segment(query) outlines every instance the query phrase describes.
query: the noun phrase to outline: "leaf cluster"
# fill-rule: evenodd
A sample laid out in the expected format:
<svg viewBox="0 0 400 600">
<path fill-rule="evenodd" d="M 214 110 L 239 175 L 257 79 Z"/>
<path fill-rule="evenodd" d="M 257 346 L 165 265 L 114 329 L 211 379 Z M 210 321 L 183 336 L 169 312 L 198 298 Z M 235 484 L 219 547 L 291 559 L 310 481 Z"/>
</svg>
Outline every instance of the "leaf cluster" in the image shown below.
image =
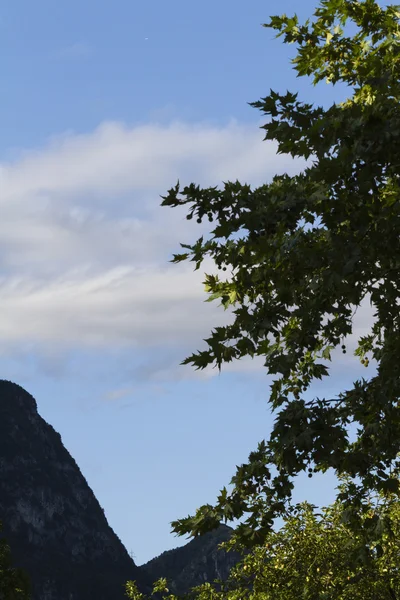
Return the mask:
<svg viewBox="0 0 400 600">
<path fill-rule="evenodd" d="M 339 475 L 350 475 L 354 481 L 339 497 L 352 514 L 355 528 L 359 520 L 356 513 L 365 505 L 368 492 L 397 493 L 400 444 L 400 126 L 400 9 L 396 6 L 381 7 L 375 0 L 321 0 L 312 20 L 301 25 L 297 17 L 274 16 L 266 26 L 278 31 L 284 42 L 297 44 L 297 55 L 292 62 L 299 76 L 311 76 L 315 85 L 322 81 L 347 84 L 351 94 L 345 102 L 325 108 L 300 101 L 296 92 L 281 94 L 272 90 L 268 96 L 252 104 L 267 116 L 265 139 L 277 142 L 279 151 L 312 163 L 297 176 L 277 175 L 270 182 L 256 188 L 238 181 L 204 189 L 193 183 L 182 188 L 179 183 L 163 197 L 162 206 L 188 206 L 187 219 L 207 220 L 214 225 L 209 239 L 200 238 L 193 244 L 180 244 L 186 252 L 174 256 L 172 263 L 191 260 L 198 270 L 205 258 L 210 258 L 224 275 L 206 274 L 204 285 L 210 301 L 218 300 L 233 313 L 233 323 L 213 329 L 205 350 L 194 353 L 182 362 L 200 369 L 250 357 L 262 356 L 267 373 L 274 375 L 269 402 L 276 417 L 270 438 L 262 442 L 246 463 L 237 468 L 230 494 L 224 489 L 215 505 L 202 506 L 195 515 L 173 523 L 174 532 L 196 536 L 218 526 L 220 522 L 244 517 L 239 530 L 246 543 L 253 546 L 269 532 L 275 518 L 285 514 L 293 486 L 293 479 L 298 473 L 333 470 Z M 359 306 L 369 298 L 374 310 L 374 321 L 366 335 L 360 336 L 355 354 L 366 367 L 371 359 L 378 365 L 375 377 L 355 381 L 352 388 L 333 398 L 306 400 L 302 397 L 314 380 L 328 376 L 332 350 L 339 348 L 346 354 L 346 340 L 354 331 L 354 317 Z M 357 439 L 351 443 L 348 433 L 350 425 L 357 425 Z M 349 36 L 343 32 L 348 23 L 356 27 L 356 34 Z"/>
<path fill-rule="evenodd" d="M 231 571 L 227 581 L 208 582 L 191 590 L 185 597 L 189 600 L 299 600 L 394 600 L 400 597 L 400 503 L 393 494 L 388 501 L 382 495 L 368 501 L 368 512 L 360 515 L 360 528 L 355 532 L 349 525 L 346 512 L 339 501 L 317 513 L 316 507 L 306 502 L 290 507 L 285 516 L 283 527 L 278 531 L 270 531 L 259 545 L 253 547 L 250 552 L 244 552 L 244 548 L 236 537 L 223 544 L 226 550 L 236 549 L 242 552 L 243 558 Z M 178 600 L 177 596 L 169 594 L 166 579 L 156 582 L 152 596 L 158 593 L 163 600 Z M 149 600 L 139 593 L 134 583 L 130 581 L 126 588 L 128 597 L 132 600 Z M 381 537 L 380 543 L 371 542 L 368 532 L 379 528 Z M 349 485 L 349 479 L 343 478 L 342 491 Z"/>
<path fill-rule="evenodd" d="M 23 571 L 13 566 L 10 548 L 7 542 L 4 538 L 0 538 L 0 600 L 30 600 L 30 583 L 28 577 Z M 1 531 L 1 522 L 0 524 L 0 533 Z"/>
</svg>

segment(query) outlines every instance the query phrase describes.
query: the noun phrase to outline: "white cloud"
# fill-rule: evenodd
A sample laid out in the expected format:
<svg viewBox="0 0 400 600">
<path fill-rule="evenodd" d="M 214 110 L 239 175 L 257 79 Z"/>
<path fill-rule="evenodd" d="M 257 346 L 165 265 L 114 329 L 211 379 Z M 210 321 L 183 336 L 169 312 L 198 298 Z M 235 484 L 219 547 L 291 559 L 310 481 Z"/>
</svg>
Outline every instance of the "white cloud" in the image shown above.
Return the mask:
<svg viewBox="0 0 400 600">
<path fill-rule="evenodd" d="M 236 179 L 256 185 L 267 181 L 277 172 L 297 173 L 301 166 L 289 157 L 276 155 L 276 145 L 262 141 L 262 134 L 257 128 L 241 126 L 233 122 L 222 128 L 205 123 L 193 125 L 175 122 L 167 126 L 153 124 L 128 127 L 119 123 L 104 123 L 90 134 L 69 133 L 52 138 L 44 148 L 20 152 L 15 160 L 0 165 L 0 350 L 4 352 L 8 346 L 42 346 L 48 354 L 48 348 L 122 348 L 126 346 L 176 348 L 200 343 L 212 327 L 229 317 L 214 303 L 204 303 L 203 272 L 193 273 L 191 266 L 167 264 L 171 254 L 179 250 L 179 241 L 193 241 L 203 232 L 202 228 L 185 219 L 185 210 L 160 208 L 160 198 L 179 178 L 182 183 L 196 182 L 202 185 L 218 185 L 223 181 Z M 255 369 L 255 363 L 243 361 L 227 367 L 227 370 Z M 162 379 L 170 369 L 167 363 L 152 370 L 155 379 Z M 209 263 L 204 271 L 212 270 Z M 184 377 L 191 371 L 186 367 Z"/>
<path fill-rule="evenodd" d="M 275 146 L 261 142 L 261 132 L 232 123 L 224 128 L 176 123 L 166 127 L 151 125 L 128 128 L 118 123 L 105 123 L 91 134 L 81 135 L 68 134 L 53 138 L 45 149 L 21 152 L 18 160 L 0 166 L 0 208 L 3 216 L 0 225 L 0 253 L 3 269 L 24 269 L 32 273 L 64 272 L 79 265 L 98 266 L 103 270 L 124 264 L 141 265 L 157 260 L 163 264 L 178 247 L 178 242 L 199 230 L 184 219 L 184 211 L 160 208 L 160 197 L 179 179 L 187 183 L 193 180 L 205 185 L 218 185 L 222 180 L 238 178 L 257 184 L 274 174 L 277 169 L 292 171 L 299 169 L 291 158 L 275 156 Z"/>
<path fill-rule="evenodd" d="M 188 339 L 193 339 L 202 332 L 202 326 L 209 323 L 215 308 L 203 302 L 201 281 L 198 275 L 186 268 L 167 267 L 163 269 L 151 266 L 140 268 L 120 266 L 94 275 L 87 271 L 66 274 L 54 279 L 5 278 L 0 285 L 1 311 L 0 320 L 0 340 L 5 341 L 36 343 L 40 341 L 46 343 L 56 342 L 59 347 L 87 346 L 96 348 L 125 345 L 145 347 L 179 344 Z"/>
<path fill-rule="evenodd" d="M 272 143 L 261 143 L 262 135 L 256 128 L 240 126 L 234 122 L 220 128 L 206 124 L 192 125 L 176 122 L 169 126 L 143 125 L 130 128 L 120 123 L 103 123 L 92 134 L 76 134 L 70 133 L 54 137 L 45 149 L 21 152 L 19 160 L 13 164 L 3 165 L 1 171 L 1 182 L 9 197 L 23 198 L 27 194 L 53 194 L 57 195 L 91 193 L 107 199 L 108 204 L 112 204 L 111 194 L 135 190 L 165 191 L 166 186 L 175 184 L 177 179 L 194 177 L 206 184 L 213 182 L 218 183 L 225 178 L 236 178 L 259 182 L 274 174 L 277 169 L 297 171 L 299 166 L 290 157 L 276 156 L 276 146 Z"/>
</svg>

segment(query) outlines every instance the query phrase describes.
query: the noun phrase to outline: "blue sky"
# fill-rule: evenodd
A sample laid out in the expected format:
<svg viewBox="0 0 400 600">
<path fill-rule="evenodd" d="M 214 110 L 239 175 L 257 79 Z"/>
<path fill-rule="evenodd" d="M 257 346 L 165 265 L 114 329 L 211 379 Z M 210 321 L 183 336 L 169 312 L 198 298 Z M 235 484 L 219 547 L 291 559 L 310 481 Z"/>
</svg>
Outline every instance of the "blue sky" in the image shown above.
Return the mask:
<svg viewBox="0 0 400 600">
<path fill-rule="evenodd" d="M 209 185 L 236 178 L 258 186 L 277 172 L 297 173 L 302 165 L 285 156 L 276 156 L 276 146 L 262 142 L 262 115 L 246 104 L 268 94 L 269 89 L 299 91 L 302 99 L 327 104 L 343 99 L 345 90 L 324 85 L 314 89 L 309 80 L 297 79 L 289 62 L 294 50 L 261 26 L 271 14 L 294 13 L 305 18 L 313 12 L 315 2 L 287 0 L 277 3 L 228 1 L 193 3 L 179 1 L 161 2 L 50 0 L 15 0 L 0 9 L 1 100 L 0 135 L 0 367 L 1 377 L 19 383 L 36 397 L 40 414 L 58 430 L 105 510 L 109 522 L 139 564 L 184 541 L 171 535 L 169 522 L 193 512 L 200 504 L 214 501 L 220 488 L 229 482 L 235 468 L 270 430 L 272 421 L 267 401 L 270 380 L 258 362 L 236 363 L 218 375 L 213 371 L 200 374 L 178 364 L 186 355 L 199 348 L 212 327 L 228 318 L 216 304 L 204 303 L 203 272 L 193 273 L 188 266 L 167 263 L 181 242 L 191 242 L 202 233 L 201 227 L 185 221 L 183 211 L 160 208 L 160 196 L 179 180 Z M 366 371 L 350 355 L 337 355 L 330 380 L 314 387 L 319 396 L 337 393 Z M 295 497 L 323 505 L 332 501 L 336 482 L 329 475 L 315 479 L 299 478 Z M 372 320 L 368 304 L 357 314 L 356 333 L 361 334 Z"/>
</svg>

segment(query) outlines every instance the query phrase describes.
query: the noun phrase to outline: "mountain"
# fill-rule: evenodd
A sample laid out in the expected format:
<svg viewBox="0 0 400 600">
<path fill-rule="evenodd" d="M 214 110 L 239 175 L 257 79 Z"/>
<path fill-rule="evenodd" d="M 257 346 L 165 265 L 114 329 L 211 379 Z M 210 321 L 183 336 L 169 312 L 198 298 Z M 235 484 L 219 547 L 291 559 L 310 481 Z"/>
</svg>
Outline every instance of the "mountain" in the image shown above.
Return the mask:
<svg viewBox="0 0 400 600">
<path fill-rule="evenodd" d="M 3 535 L 10 545 L 15 565 L 25 570 L 31 578 L 33 592 L 31 600 L 117 600 L 125 598 L 124 584 L 128 579 L 136 580 L 139 586 L 145 586 L 145 573 L 135 565 L 119 539 L 108 524 L 102 509 L 76 463 L 62 443 L 60 435 L 38 414 L 36 400 L 21 387 L 9 381 L 0 380 L 0 519 L 3 524 Z"/>
<path fill-rule="evenodd" d="M 167 578 L 171 592 L 177 594 L 183 594 L 187 592 L 193 587 L 206 582 L 211 582 L 216 579 L 225 580 L 230 570 L 240 559 L 240 555 L 232 551 L 228 552 L 218 548 L 219 544 L 228 540 L 234 531 L 229 527 L 221 524 L 218 529 L 193 539 L 185 546 L 164 552 L 141 567 L 152 582 L 162 577 Z"/>
<path fill-rule="evenodd" d="M 225 579 L 232 565 L 236 563 L 240 556 L 217 549 L 218 545 L 229 538 L 233 530 L 223 525 L 218 529 L 193 540 L 181 548 L 165 552 L 142 567 L 136 566 L 119 539 L 109 525 L 102 509 L 75 461 L 63 445 L 60 435 L 38 413 L 36 400 L 20 386 L 9 381 L 0 380 L 0 520 L 3 526 L 0 538 L 5 538 L 10 546 L 14 565 L 27 573 L 32 583 L 32 600 L 125 600 L 124 584 L 129 580 L 135 580 L 140 590 L 147 594 L 156 578 L 167 577 L 172 590 L 178 593 L 185 593 L 195 586 L 216 579 Z"/>
</svg>

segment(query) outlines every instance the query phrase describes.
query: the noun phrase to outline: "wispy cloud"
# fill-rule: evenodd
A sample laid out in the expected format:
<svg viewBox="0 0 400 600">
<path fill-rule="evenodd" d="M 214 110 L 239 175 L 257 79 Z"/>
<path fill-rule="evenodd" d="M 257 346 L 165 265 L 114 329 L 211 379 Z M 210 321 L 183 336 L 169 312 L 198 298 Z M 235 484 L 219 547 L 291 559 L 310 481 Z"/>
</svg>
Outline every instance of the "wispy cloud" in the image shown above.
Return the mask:
<svg viewBox="0 0 400 600">
<path fill-rule="evenodd" d="M 135 391 L 135 387 L 131 386 L 131 387 L 116 388 L 104 394 L 103 399 L 103 400 L 110 401 L 115 401 L 119 400 L 124 399 L 132 395 Z"/>
<path fill-rule="evenodd" d="M 171 254 L 179 249 L 179 242 L 195 240 L 202 232 L 200 227 L 186 220 L 184 211 L 160 208 L 160 196 L 179 179 L 183 184 L 193 181 L 205 185 L 219 185 L 222 181 L 238 179 L 256 185 L 268 180 L 277 172 L 295 173 L 302 166 L 288 157 L 276 155 L 276 145 L 264 142 L 258 128 L 241 126 L 233 122 L 222 128 L 207 123 L 189 124 L 175 122 L 165 126 L 153 124 L 128 127 L 120 123 L 105 123 L 87 135 L 70 133 L 55 137 L 44 148 L 21 151 L 14 161 L 1 164 L 0 169 L 0 351 L 6 351 L 8 346 L 34 345 L 48 354 L 50 347 L 56 350 L 79 348 L 165 348 L 170 357 L 172 349 L 186 347 L 208 335 L 211 327 L 230 317 L 214 303 L 204 303 L 203 272 L 195 272 L 187 265 L 169 265 Z M 167 363 L 153 366 L 148 377 L 161 381 L 171 371 Z M 243 363 L 229 369 L 255 369 L 255 363 Z M 188 376 L 190 369 L 178 371 L 174 377 Z M 209 273 L 214 267 L 209 262 L 204 270 Z"/>
</svg>

